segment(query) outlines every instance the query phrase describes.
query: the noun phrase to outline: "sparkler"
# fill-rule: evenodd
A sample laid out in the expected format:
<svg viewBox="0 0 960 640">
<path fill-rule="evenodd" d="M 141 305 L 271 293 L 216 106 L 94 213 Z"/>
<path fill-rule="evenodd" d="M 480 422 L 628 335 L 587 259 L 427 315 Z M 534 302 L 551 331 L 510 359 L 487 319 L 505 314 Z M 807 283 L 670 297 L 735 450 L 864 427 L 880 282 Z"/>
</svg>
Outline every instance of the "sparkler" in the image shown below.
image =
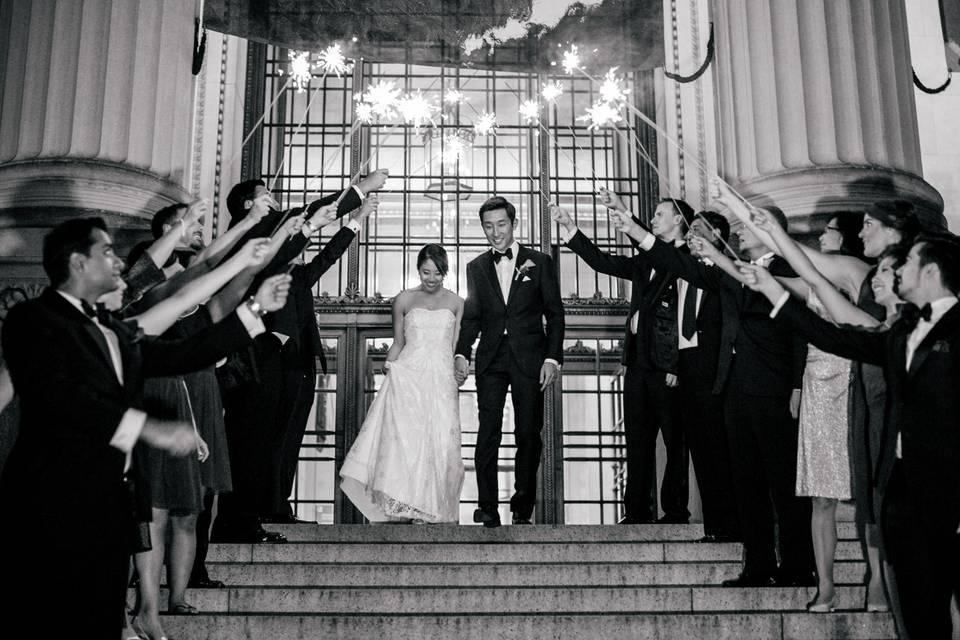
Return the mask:
<svg viewBox="0 0 960 640">
<path fill-rule="evenodd" d="M 453 164 L 460 160 L 468 148 L 468 143 L 461 137 L 455 133 L 451 133 L 444 136 L 443 141 L 443 146 L 441 156 L 441 161 L 445 164 Z"/>
<path fill-rule="evenodd" d="M 292 80 L 297 89 L 298 93 L 303 91 L 309 82 L 312 76 L 312 65 L 310 59 L 310 53 L 307 51 L 290 51 L 288 55 L 290 59 L 288 74 Z M 282 76 L 283 71 L 281 68 L 280 72 Z"/>
<path fill-rule="evenodd" d="M 449 89 L 444 93 L 443 102 L 447 104 L 454 105 L 462 103 L 467 100 L 464 94 L 459 89 Z"/>
<path fill-rule="evenodd" d="M 348 62 L 344 56 L 339 44 L 333 44 L 322 51 L 319 55 L 318 65 L 322 70 L 325 75 L 331 73 L 335 74 L 338 78 L 344 73 L 352 70 L 353 64 Z"/>
<path fill-rule="evenodd" d="M 565 73 L 570 75 L 581 66 L 581 62 L 577 46 L 572 44 L 569 50 L 564 52 L 561 63 Z"/>
<path fill-rule="evenodd" d="M 525 100 L 520 104 L 519 111 L 526 124 L 539 124 L 540 120 L 540 105 L 538 101 L 534 100 Z"/>
<path fill-rule="evenodd" d="M 373 105 L 365 102 L 357 102 L 355 109 L 356 120 L 364 124 L 369 124 L 374 120 Z"/>
<path fill-rule="evenodd" d="M 541 95 L 545 101 L 554 102 L 564 93 L 565 88 L 562 82 L 558 81 L 553 81 L 553 82 L 546 84 L 541 91 Z"/>
<path fill-rule="evenodd" d="M 406 95 L 398 101 L 398 108 L 403 121 L 414 126 L 416 132 L 423 126 L 428 123 L 435 125 L 436 123 L 433 117 L 440 110 L 437 106 L 426 98 L 418 88 L 417 92 Z"/>
<path fill-rule="evenodd" d="M 483 112 L 474 124 L 474 131 L 477 136 L 485 136 L 490 134 L 494 134 L 497 126 L 496 113 Z"/>
<path fill-rule="evenodd" d="M 618 104 L 625 102 L 629 94 L 628 90 L 625 88 L 623 79 L 615 76 L 616 67 L 610 69 L 604 77 L 603 81 L 599 90 L 600 96 L 600 100 L 607 103 Z"/>
<path fill-rule="evenodd" d="M 397 108 L 401 93 L 401 91 L 393 81 L 388 82 L 381 80 L 376 84 L 371 86 L 363 93 L 355 98 L 359 101 L 368 103 L 371 107 L 371 111 L 374 116 L 387 118 L 394 117 L 397 113 Z"/>
<path fill-rule="evenodd" d="M 598 101 L 586 109 L 586 114 L 575 119 L 589 121 L 588 130 L 597 130 L 604 126 L 614 125 L 622 120 L 622 116 L 619 107 L 608 102 Z"/>
</svg>

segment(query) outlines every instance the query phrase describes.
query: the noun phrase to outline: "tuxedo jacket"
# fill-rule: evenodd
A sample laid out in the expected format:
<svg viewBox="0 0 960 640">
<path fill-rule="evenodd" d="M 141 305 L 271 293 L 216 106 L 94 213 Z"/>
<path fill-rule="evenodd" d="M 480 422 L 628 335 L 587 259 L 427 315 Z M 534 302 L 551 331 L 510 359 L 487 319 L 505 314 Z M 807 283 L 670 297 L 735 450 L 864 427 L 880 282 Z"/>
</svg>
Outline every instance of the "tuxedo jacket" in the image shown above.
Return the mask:
<svg viewBox="0 0 960 640">
<path fill-rule="evenodd" d="M 595 271 L 629 280 L 632 282 L 630 309 L 626 324 L 622 363 L 628 366 L 637 366 L 644 369 L 677 373 L 677 361 L 678 341 L 676 326 L 677 301 L 676 294 L 676 275 L 664 270 L 657 270 L 651 275 L 654 268 L 644 252 L 629 256 L 609 254 L 602 251 L 579 230 L 566 244 Z M 657 335 L 654 326 L 654 315 L 668 306 L 672 308 L 670 332 L 665 335 Z M 633 333 L 630 328 L 632 319 L 638 312 L 637 333 Z M 660 351 L 659 358 L 654 350 Z"/>
<path fill-rule="evenodd" d="M 694 286 L 715 293 L 720 299 L 723 320 L 720 333 L 714 392 L 721 393 L 726 385 L 736 355 L 738 369 L 741 373 L 737 391 L 745 395 L 772 397 L 790 395 L 792 390 L 801 388 L 803 372 L 806 364 L 806 345 L 790 327 L 769 318 L 771 306 L 765 297 L 750 290 L 715 266 L 708 266 L 693 257 L 663 243 L 657 239 L 647 254 L 650 260 L 658 269 L 670 271 Z M 777 255 L 770 266 L 770 271 L 776 275 L 794 275 L 785 261 Z"/>
<path fill-rule="evenodd" d="M 491 251 L 486 251 L 467 264 L 467 293 L 456 352 L 470 360 L 474 341 L 480 335 L 480 342 L 477 349 L 475 373 L 479 376 L 492 361 L 502 341 L 506 339 L 522 373 L 531 377 L 537 377 L 545 359 L 550 358 L 562 364 L 562 345 L 564 333 L 564 311 L 553 261 L 549 255 L 520 245 L 515 261 L 518 268 L 529 260 L 534 264 L 523 278 L 515 271 L 507 300 L 504 299 L 495 268 Z"/>
<path fill-rule="evenodd" d="M 125 453 L 108 445 L 128 408 L 143 409 L 142 392 L 144 377 L 184 374 L 212 364 L 251 339 L 235 313 L 209 328 L 183 340 L 166 340 L 138 335 L 124 326 L 111 325 L 118 337 L 123 369 L 123 385 L 117 378 L 103 334 L 95 324 L 53 289 L 47 289 L 39 298 L 22 302 L 10 310 L 2 331 L 3 352 L 20 400 L 22 427 L 0 478 L 0 511 L 5 518 L 28 517 L 30 527 L 49 535 L 57 532 L 96 544 L 123 544 L 132 513 L 129 494 L 124 482 Z"/>
<path fill-rule="evenodd" d="M 281 309 L 267 317 L 267 329 L 289 336 L 296 349 L 297 357 L 312 369 L 315 356 L 320 362 L 321 370 L 326 374 L 326 361 L 315 315 L 312 289 L 327 270 L 336 263 L 353 241 L 356 232 L 344 225 L 312 260 L 302 265 L 297 265 L 291 272 L 292 279 L 290 293 L 286 305 Z"/>
<path fill-rule="evenodd" d="M 960 518 L 960 396 L 957 392 L 960 387 L 960 305 L 956 305 L 943 315 L 916 349 L 908 371 L 906 364 L 907 340 L 913 328 L 908 321 L 900 320 L 888 330 L 880 332 L 845 326 L 836 326 L 820 318 L 797 301 L 790 300 L 777 315 L 795 328 L 812 344 L 828 352 L 847 358 L 882 366 L 886 380 L 888 397 L 875 483 L 881 495 L 885 492 L 896 458 L 897 435 L 901 436 L 903 469 L 911 495 L 922 504 L 923 525 L 933 527 L 937 533 L 956 532 Z"/>
</svg>

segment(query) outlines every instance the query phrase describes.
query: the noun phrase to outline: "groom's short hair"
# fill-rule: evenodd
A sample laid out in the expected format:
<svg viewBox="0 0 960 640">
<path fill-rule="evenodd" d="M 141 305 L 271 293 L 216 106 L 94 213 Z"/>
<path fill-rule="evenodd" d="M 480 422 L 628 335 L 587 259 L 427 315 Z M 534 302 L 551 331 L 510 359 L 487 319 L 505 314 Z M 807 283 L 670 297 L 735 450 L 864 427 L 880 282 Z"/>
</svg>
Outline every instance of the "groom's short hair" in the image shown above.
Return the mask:
<svg viewBox="0 0 960 640">
<path fill-rule="evenodd" d="M 72 219 L 55 226 L 45 237 L 43 243 L 43 267 L 50 281 L 51 286 L 55 288 L 67 281 L 70 276 L 70 256 L 75 253 L 80 253 L 89 256 L 90 249 L 96 241 L 93 235 L 94 228 L 107 232 L 107 227 L 103 219 L 98 217 Z"/>
<path fill-rule="evenodd" d="M 516 216 L 516 210 L 513 204 L 512 204 L 502 196 L 493 196 L 485 201 L 480 207 L 479 214 L 482 223 L 483 220 L 483 214 L 488 211 L 500 209 L 504 209 L 506 212 L 511 223 L 515 222 Z"/>
</svg>

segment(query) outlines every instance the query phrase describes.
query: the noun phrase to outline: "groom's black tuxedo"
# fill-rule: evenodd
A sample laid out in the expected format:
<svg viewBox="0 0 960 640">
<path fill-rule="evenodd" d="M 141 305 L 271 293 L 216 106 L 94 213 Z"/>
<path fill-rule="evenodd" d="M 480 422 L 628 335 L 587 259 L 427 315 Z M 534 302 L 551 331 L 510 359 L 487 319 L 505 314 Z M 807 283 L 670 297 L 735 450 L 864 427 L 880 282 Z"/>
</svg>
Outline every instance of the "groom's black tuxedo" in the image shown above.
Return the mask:
<svg viewBox="0 0 960 640">
<path fill-rule="evenodd" d="M 0 578 L 10 614 L 35 625 L 42 614 L 50 579 L 72 589 L 70 610 L 77 609 L 80 620 L 68 614 L 71 633 L 87 637 L 107 637 L 101 622 L 114 634 L 119 631 L 129 549 L 128 540 L 133 520 L 130 493 L 124 474 L 125 454 L 109 444 L 128 408 L 142 408 L 143 378 L 184 373 L 210 365 L 251 339 L 236 314 L 188 339 L 174 341 L 138 336 L 117 321 L 106 325 L 117 334 L 122 364 L 123 384 L 118 380 L 103 333 L 90 319 L 54 290 L 48 289 L 39 298 L 21 303 L 11 310 L 2 329 L 3 353 L 21 402 L 21 430 L 0 478 L 0 511 L 6 524 L 0 530 Z M 5 611 L 3 624 L 13 624 Z"/>
<path fill-rule="evenodd" d="M 875 480 L 876 491 L 883 498 L 880 513 L 885 546 L 894 569 L 906 628 L 911 638 L 951 638 L 950 594 L 960 588 L 960 393 L 960 304 L 956 304 L 940 318 L 916 348 L 908 370 L 906 363 L 908 338 L 914 326 L 903 319 L 884 332 L 836 326 L 820 318 L 792 299 L 781 310 L 779 315 L 817 347 L 840 356 L 882 366 L 887 386 L 886 416 Z M 897 450 L 898 435 L 902 443 L 900 455 Z"/>
<path fill-rule="evenodd" d="M 515 492 L 511 500 L 511 510 L 520 518 L 530 518 L 536 499 L 536 477 L 542 445 L 540 434 L 543 422 L 543 397 L 539 383 L 539 373 L 546 358 L 561 363 L 564 328 L 564 312 L 552 258 L 545 254 L 519 245 L 508 297 L 504 299 L 491 251 L 486 251 L 467 265 L 467 294 L 456 353 L 470 360 L 473 342 L 480 335 L 475 367 L 479 410 L 479 429 L 476 450 L 476 466 L 479 506 L 486 511 L 495 510 L 498 502 L 498 455 L 502 432 L 502 417 L 508 386 L 513 400 L 517 451 L 515 462 Z"/>
<path fill-rule="evenodd" d="M 486 251 L 467 265 L 468 292 L 456 352 L 470 359 L 472 346 L 478 335 L 481 337 L 476 356 L 475 371 L 478 376 L 490 365 L 502 341 L 506 341 L 522 372 L 536 378 L 546 357 L 562 363 L 562 343 L 564 331 L 563 307 L 552 259 L 547 255 L 520 245 L 515 262 L 518 268 L 530 260 L 534 265 L 522 279 L 515 271 L 507 301 L 503 297 L 491 251 Z M 546 317 L 546 331 L 542 322 Z"/>
</svg>

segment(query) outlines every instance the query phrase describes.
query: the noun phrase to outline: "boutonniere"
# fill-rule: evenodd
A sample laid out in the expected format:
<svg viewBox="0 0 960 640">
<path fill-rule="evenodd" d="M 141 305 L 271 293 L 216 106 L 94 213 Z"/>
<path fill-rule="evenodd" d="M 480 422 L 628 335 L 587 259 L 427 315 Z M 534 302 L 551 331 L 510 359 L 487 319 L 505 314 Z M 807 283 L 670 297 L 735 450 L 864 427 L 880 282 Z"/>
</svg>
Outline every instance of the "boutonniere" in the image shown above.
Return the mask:
<svg viewBox="0 0 960 640">
<path fill-rule="evenodd" d="M 536 266 L 529 258 L 524 264 L 518 267 L 515 267 L 516 274 L 514 278 L 515 282 L 518 279 L 524 282 L 532 280 L 527 273 Z"/>
<path fill-rule="evenodd" d="M 950 353 L 950 345 L 948 341 L 943 340 L 939 340 L 932 345 L 932 351 L 935 352 Z"/>
</svg>

